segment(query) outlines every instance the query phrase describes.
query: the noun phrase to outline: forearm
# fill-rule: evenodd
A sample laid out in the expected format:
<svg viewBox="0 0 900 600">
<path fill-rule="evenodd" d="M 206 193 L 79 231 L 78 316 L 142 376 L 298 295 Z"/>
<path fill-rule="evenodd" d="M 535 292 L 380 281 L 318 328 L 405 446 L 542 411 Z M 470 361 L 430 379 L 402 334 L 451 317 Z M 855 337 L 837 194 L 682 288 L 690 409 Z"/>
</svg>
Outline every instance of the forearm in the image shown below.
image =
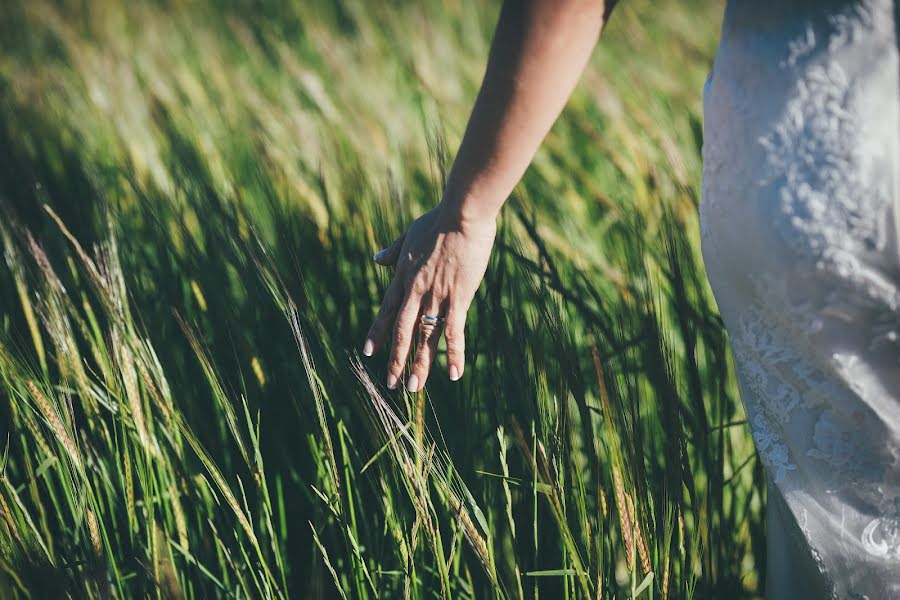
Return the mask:
<svg viewBox="0 0 900 600">
<path fill-rule="evenodd" d="M 523 174 L 545 136 L 565 105 L 587 62 L 600 34 L 605 19 L 604 0 L 506 0 L 503 6 L 491 50 L 484 80 L 447 182 L 443 204 L 464 223 L 494 218 Z"/>
</svg>

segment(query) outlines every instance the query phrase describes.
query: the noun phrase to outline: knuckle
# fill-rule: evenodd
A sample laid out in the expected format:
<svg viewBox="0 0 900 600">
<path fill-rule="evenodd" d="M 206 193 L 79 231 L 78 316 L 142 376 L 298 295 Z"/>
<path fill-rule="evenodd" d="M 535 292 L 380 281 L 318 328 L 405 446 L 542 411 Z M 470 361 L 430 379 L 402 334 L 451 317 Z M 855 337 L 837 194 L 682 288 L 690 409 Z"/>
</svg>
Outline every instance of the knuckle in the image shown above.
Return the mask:
<svg viewBox="0 0 900 600">
<path fill-rule="evenodd" d="M 410 292 L 418 296 L 424 295 L 428 290 L 428 284 L 422 279 L 417 277 L 412 280 L 410 287 Z"/>
<path fill-rule="evenodd" d="M 451 317 L 449 317 L 446 323 L 446 331 L 445 333 L 447 337 L 455 339 L 462 339 L 464 332 L 464 321 Z"/>
<path fill-rule="evenodd" d="M 394 326 L 393 339 L 395 346 L 404 346 L 410 338 L 411 336 L 407 326 L 403 324 L 399 323 Z"/>
<path fill-rule="evenodd" d="M 455 356 L 462 355 L 464 352 L 464 344 L 460 343 L 452 342 L 448 341 L 447 348 L 448 354 Z"/>
<path fill-rule="evenodd" d="M 425 353 L 420 353 L 417 354 L 414 365 L 415 370 L 420 372 L 426 370 L 430 364 L 430 360 L 426 357 Z"/>
<path fill-rule="evenodd" d="M 448 352 L 453 353 L 463 353 L 465 346 L 465 342 L 464 337 L 461 333 L 453 332 L 450 329 L 445 336 Z"/>
<path fill-rule="evenodd" d="M 389 364 L 389 371 L 396 373 L 402 370 L 405 361 L 397 354 L 396 354 L 391 357 Z"/>
</svg>

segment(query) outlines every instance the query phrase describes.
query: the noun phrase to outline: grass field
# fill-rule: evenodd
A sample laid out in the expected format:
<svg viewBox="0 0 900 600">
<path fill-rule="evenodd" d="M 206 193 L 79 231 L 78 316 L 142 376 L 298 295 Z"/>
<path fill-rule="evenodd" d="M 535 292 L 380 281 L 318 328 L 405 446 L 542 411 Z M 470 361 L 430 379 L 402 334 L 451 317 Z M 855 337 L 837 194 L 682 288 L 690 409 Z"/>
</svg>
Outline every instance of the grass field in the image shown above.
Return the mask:
<svg viewBox="0 0 900 600">
<path fill-rule="evenodd" d="M 577 92 L 502 214 L 496 250 L 469 317 L 465 378 L 452 384 L 442 363 L 420 395 L 385 389 L 385 355 L 362 360 L 358 351 L 391 274 L 370 259 L 435 201 L 479 84 L 499 3 L 318 1 L 301 3 L 149 1 L 135 3 L 13 0 L 0 14 L 0 232 L 5 260 L 0 267 L 0 433 L 4 434 L 0 488 L 0 597 L 582 598 L 758 598 L 764 576 L 764 477 L 743 420 L 728 345 L 703 273 L 696 214 L 700 179 L 700 91 L 714 51 L 721 3 L 640 0 L 620 5 Z"/>
</svg>

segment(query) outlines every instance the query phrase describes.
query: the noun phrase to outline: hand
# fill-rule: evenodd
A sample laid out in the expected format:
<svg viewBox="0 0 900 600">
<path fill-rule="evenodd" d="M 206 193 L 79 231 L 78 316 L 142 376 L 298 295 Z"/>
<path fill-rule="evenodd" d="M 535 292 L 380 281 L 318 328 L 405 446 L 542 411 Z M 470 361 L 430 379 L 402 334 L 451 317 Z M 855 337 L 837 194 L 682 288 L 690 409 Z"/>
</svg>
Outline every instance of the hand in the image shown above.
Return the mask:
<svg viewBox="0 0 900 600">
<path fill-rule="evenodd" d="M 405 234 L 384 250 L 375 255 L 375 261 L 384 266 L 395 265 L 394 276 L 365 342 L 363 353 L 369 356 L 383 346 L 390 334 L 392 341 L 391 355 L 388 365 L 387 387 L 394 389 L 403 371 L 413 340 L 417 337 L 414 366 L 407 382 L 408 391 L 420 391 L 427 380 L 441 334 L 441 325 L 420 327 L 421 314 L 445 317 L 443 326 L 447 344 L 448 373 L 451 380 L 457 381 L 464 372 L 464 328 L 467 311 L 484 275 L 496 233 L 496 219 L 463 224 L 444 203 L 417 218 Z"/>
</svg>

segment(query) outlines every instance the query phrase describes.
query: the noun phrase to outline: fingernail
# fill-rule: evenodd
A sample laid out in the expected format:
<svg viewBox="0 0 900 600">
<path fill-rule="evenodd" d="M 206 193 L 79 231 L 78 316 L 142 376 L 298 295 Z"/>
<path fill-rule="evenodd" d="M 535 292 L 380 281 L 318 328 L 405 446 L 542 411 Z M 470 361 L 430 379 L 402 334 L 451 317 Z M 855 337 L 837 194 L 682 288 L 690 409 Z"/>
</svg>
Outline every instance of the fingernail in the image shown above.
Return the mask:
<svg viewBox="0 0 900 600">
<path fill-rule="evenodd" d="M 389 374 L 387 380 L 387 387 L 390 389 L 395 389 L 397 384 L 397 378 L 394 374 Z"/>
<path fill-rule="evenodd" d="M 418 379 L 417 375 L 413 374 L 409 378 L 407 382 L 407 391 L 412 392 L 418 392 Z"/>
<path fill-rule="evenodd" d="M 460 378 L 458 370 L 456 366 L 452 364 L 449 368 L 449 376 L 451 380 L 452 381 L 456 381 Z"/>
<path fill-rule="evenodd" d="M 363 349 L 363 354 L 368 357 L 372 355 L 374 347 L 374 345 L 371 339 L 366 339 Z"/>
</svg>

